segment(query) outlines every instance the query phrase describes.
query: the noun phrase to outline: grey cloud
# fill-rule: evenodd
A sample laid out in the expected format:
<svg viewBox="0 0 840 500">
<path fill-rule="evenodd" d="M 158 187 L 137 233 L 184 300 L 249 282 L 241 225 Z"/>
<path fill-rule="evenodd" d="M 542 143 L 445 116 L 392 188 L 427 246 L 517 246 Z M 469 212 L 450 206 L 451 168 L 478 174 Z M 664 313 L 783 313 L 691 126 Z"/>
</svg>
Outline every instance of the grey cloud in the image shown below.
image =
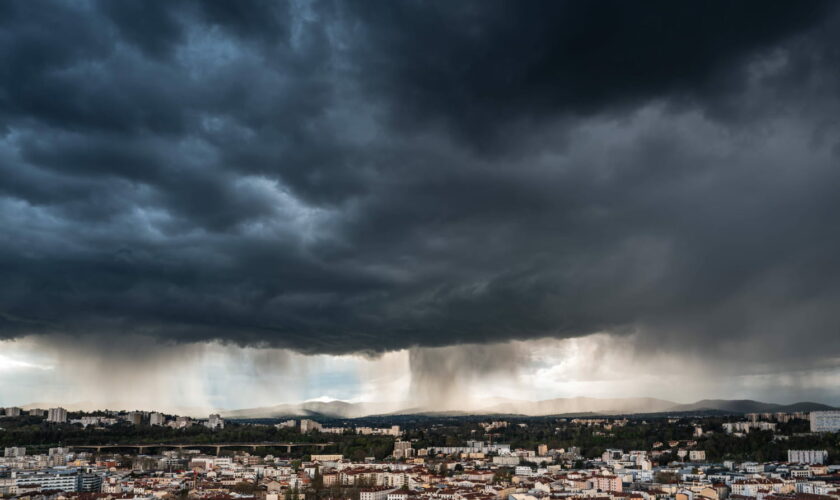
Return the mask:
<svg viewBox="0 0 840 500">
<path fill-rule="evenodd" d="M 0 337 L 87 332 L 113 336 L 137 333 L 180 343 L 214 339 L 310 352 L 342 353 L 608 332 L 637 332 L 652 345 L 709 351 L 736 338 L 761 340 L 760 354 L 788 351 L 792 332 L 811 341 L 801 356 L 837 351 L 838 246 L 835 227 L 838 141 L 835 45 L 837 16 L 825 2 L 772 3 L 758 2 L 653 5 L 503 2 L 350 4 L 316 3 L 58 3 L 49 17 L 22 1 L 3 4 L 0 63 L 0 223 L 7 237 L 0 241 Z"/>
</svg>

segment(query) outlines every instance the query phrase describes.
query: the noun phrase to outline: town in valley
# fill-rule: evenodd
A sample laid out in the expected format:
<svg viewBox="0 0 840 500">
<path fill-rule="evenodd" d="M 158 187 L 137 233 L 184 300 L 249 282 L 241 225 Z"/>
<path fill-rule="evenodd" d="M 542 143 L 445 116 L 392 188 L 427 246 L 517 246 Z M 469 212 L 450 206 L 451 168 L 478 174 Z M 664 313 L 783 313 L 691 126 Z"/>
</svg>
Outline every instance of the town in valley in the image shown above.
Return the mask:
<svg viewBox="0 0 840 500">
<path fill-rule="evenodd" d="M 63 408 L 29 409 L 4 408 L 0 433 L 4 455 L 0 460 L 0 495 L 5 498 L 56 500 L 178 499 L 341 500 L 840 500 L 840 411 L 678 415 L 542 416 L 387 415 L 353 419 L 326 417 L 259 419 L 226 419 L 217 413 L 201 418 L 144 411 L 69 412 Z"/>
</svg>

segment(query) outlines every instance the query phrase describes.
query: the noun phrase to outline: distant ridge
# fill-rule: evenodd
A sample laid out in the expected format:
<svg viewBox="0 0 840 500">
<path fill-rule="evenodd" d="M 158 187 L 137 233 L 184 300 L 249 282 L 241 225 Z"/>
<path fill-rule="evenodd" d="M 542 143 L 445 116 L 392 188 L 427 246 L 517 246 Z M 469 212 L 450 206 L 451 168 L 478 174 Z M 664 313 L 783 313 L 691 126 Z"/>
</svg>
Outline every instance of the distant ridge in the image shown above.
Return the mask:
<svg viewBox="0 0 840 500">
<path fill-rule="evenodd" d="M 655 398 L 604 398 L 574 397 L 532 401 L 495 398 L 480 401 L 470 410 L 449 408 L 413 407 L 394 402 L 386 403 L 353 403 L 339 400 L 325 401 L 310 401 L 232 410 L 201 408 L 183 408 L 171 409 L 169 413 L 205 418 L 210 412 L 217 412 L 226 418 L 247 419 L 251 418 L 312 417 L 343 418 L 349 419 L 374 416 L 382 417 L 406 415 L 447 416 L 464 416 L 471 415 L 546 416 L 550 415 L 567 416 L 628 415 L 636 414 L 651 415 L 687 415 L 698 414 L 741 415 L 749 413 L 802 412 L 833 410 L 838 408 L 815 402 L 799 402 L 786 405 L 749 400 L 705 399 L 687 405 Z M 88 411 L 100 409 L 125 410 L 155 410 L 155 408 L 142 408 L 123 403 L 98 404 L 86 401 L 75 403 L 52 403 L 42 402 L 23 405 L 24 409 L 62 406 L 70 411 Z"/>
<path fill-rule="evenodd" d="M 739 415 L 747 413 L 784 412 L 806 412 L 836 409 L 831 406 L 814 402 L 800 402 L 786 405 L 749 400 L 702 400 L 687 405 L 655 398 L 600 398 L 576 397 L 531 401 L 494 399 L 471 410 L 443 408 L 413 407 L 393 409 L 400 406 L 393 403 L 349 403 L 341 401 L 321 402 L 309 402 L 298 404 L 286 404 L 268 407 L 235 410 L 221 413 L 228 418 L 273 418 L 289 416 L 322 416 L 336 418 L 355 418 L 369 416 L 425 415 L 432 416 L 505 415 L 537 416 L 558 415 L 604 415 L 713 413 Z"/>
<path fill-rule="evenodd" d="M 812 402 L 800 402 L 787 405 L 768 403 L 751 400 L 702 400 L 695 403 L 684 405 L 678 405 L 668 410 L 675 412 L 684 412 L 710 410 L 716 410 L 735 414 L 748 413 L 789 412 L 802 412 L 832 410 L 836 408 L 824 404 Z"/>
</svg>

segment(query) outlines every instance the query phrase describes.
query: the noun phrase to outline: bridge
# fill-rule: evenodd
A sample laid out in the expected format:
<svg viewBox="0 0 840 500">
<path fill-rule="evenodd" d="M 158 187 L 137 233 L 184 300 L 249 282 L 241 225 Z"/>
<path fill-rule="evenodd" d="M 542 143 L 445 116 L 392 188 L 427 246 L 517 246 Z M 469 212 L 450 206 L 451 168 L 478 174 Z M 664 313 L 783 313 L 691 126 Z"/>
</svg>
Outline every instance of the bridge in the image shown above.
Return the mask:
<svg viewBox="0 0 840 500">
<path fill-rule="evenodd" d="M 254 452 L 259 448 L 269 447 L 286 448 L 287 453 L 291 453 L 292 449 L 298 447 L 314 447 L 322 451 L 325 447 L 335 444 L 331 442 L 325 443 L 300 443 L 278 442 L 242 442 L 238 443 L 214 443 L 192 444 L 161 443 L 143 444 L 119 444 L 97 445 L 70 445 L 67 447 L 77 450 L 94 450 L 100 454 L 102 450 L 115 449 L 137 449 L 138 454 L 142 454 L 149 449 L 176 449 L 181 450 L 185 448 L 193 449 L 210 448 L 215 448 L 216 455 L 220 454 L 222 448 L 251 448 Z"/>
</svg>

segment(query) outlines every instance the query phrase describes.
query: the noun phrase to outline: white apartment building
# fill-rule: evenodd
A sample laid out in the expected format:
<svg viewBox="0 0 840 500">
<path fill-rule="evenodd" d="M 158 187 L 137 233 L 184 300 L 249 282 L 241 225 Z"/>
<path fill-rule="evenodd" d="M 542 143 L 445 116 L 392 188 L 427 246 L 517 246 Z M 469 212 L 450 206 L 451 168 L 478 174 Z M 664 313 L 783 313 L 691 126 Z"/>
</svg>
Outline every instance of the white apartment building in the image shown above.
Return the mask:
<svg viewBox="0 0 840 500">
<path fill-rule="evenodd" d="M 485 444 L 480 441 L 468 441 L 467 446 L 461 447 L 430 447 L 428 449 L 440 454 L 451 455 L 465 453 L 486 453 L 484 454 L 497 453 L 500 455 L 508 455 L 511 453 L 510 444 L 503 444 L 499 443 L 489 444 Z"/>
<path fill-rule="evenodd" d="M 810 413 L 810 428 L 811 432 L 835 432 L 840 430 L 840 411 L 815 411 Z"/>
<path fill-rule="evenodd" d="M 758 422 L 748 421 L 743 422 L 737 422 L 723 423 L 722 426 L 727 434 L 738 433 L 749 433 L 751 430 L 756 429 L 763 431 L 775 431 L 778 423 L 772 422 L 766 422 L 762 421 Z"/>
<path fill-rule="evenodd" d="M 393 455 L 395 459 L 399 459 L 408 458 L 412 457 L 414 453 L 410 441 L 404 441 L 397 439 L 394 444 Z"/>
<path fill-rule="evenodd" d="M 304 433 L 312 431 L 321 431 L 322 425 L 315 421 L 307 419 L 300 419 L 300 433 Z"/>
<path fill-rule="evenodd" d="M 376 488 L 369 488 L 361 490 L 360 495 L 360 500 L 387 500 L 388 495 L 396 490 L 396 488 L 378 487 Z"/>
<path fill-rule="evenodd" d="M 508 456 L 496 456 L 492 457 L 493 464 L 511 466 L 517 466 L 520 462 L 522 458 L 517 455 L 510 455 Z"/>
<path fill-rule="evenodd" d="M 416 493 L 405 489 L 401 489 L 391 493 L 387 495 L 387 500 L 407 500 L 411 497 L 415 496 Z"/>
<path fill-rule="evenodd" d="M 824 464 L 828 456 L 827 450 L 788 450 L 788 462 L 806 464 Z"/>
<path fill-rule="evenodd" d="M 514 470 L 514 474 L 517 476 L 530 476 L 534 475 L 534 473 L 533 469 L 529 466 L 516 466 Z"/>
<path fill-rule="evenodd" d="M 219 414 L 211 414 L 206 424 L 205 424 L 207 428 L 214 429 L 224 429 L 224 421 Z"/>
<path fill-rule="evenodd" d="M 67 411 L 63 408 L 50 408 L 48 411 L 47 422 L 62 423 L 67 423 Z"/>
<path fill-rule="evenodd" d="M 26 447 L 6 447 L 4 455 L 6 457 L 24 457 L 26 454 Z"/>
<path fill-rule="evenodd" d="M 165 424 L 165 419 L 164 415 L 158 412 L 154 412 L 150 414 L 150 425 L 153 426 L 161 426 Z"/>
<path fill-rule="evenodd" d="M 39 485 L 41 491 L 48 490 L 58 490 L 66 492 L 73 492 L 77 491 L 78 476 L 75 469 L 53 469 L 41 471 L 22 473 L 15 473 L 16 487 L 32 485 Z"/>
<path fill-rule="evenodd" d="M 21 409 L 17 407 L 8 407 L 7 409 L 6 407 L 4 412 L 6 416 L 12 417 L 16 417 L 21 415 Z"/>
</svg>

